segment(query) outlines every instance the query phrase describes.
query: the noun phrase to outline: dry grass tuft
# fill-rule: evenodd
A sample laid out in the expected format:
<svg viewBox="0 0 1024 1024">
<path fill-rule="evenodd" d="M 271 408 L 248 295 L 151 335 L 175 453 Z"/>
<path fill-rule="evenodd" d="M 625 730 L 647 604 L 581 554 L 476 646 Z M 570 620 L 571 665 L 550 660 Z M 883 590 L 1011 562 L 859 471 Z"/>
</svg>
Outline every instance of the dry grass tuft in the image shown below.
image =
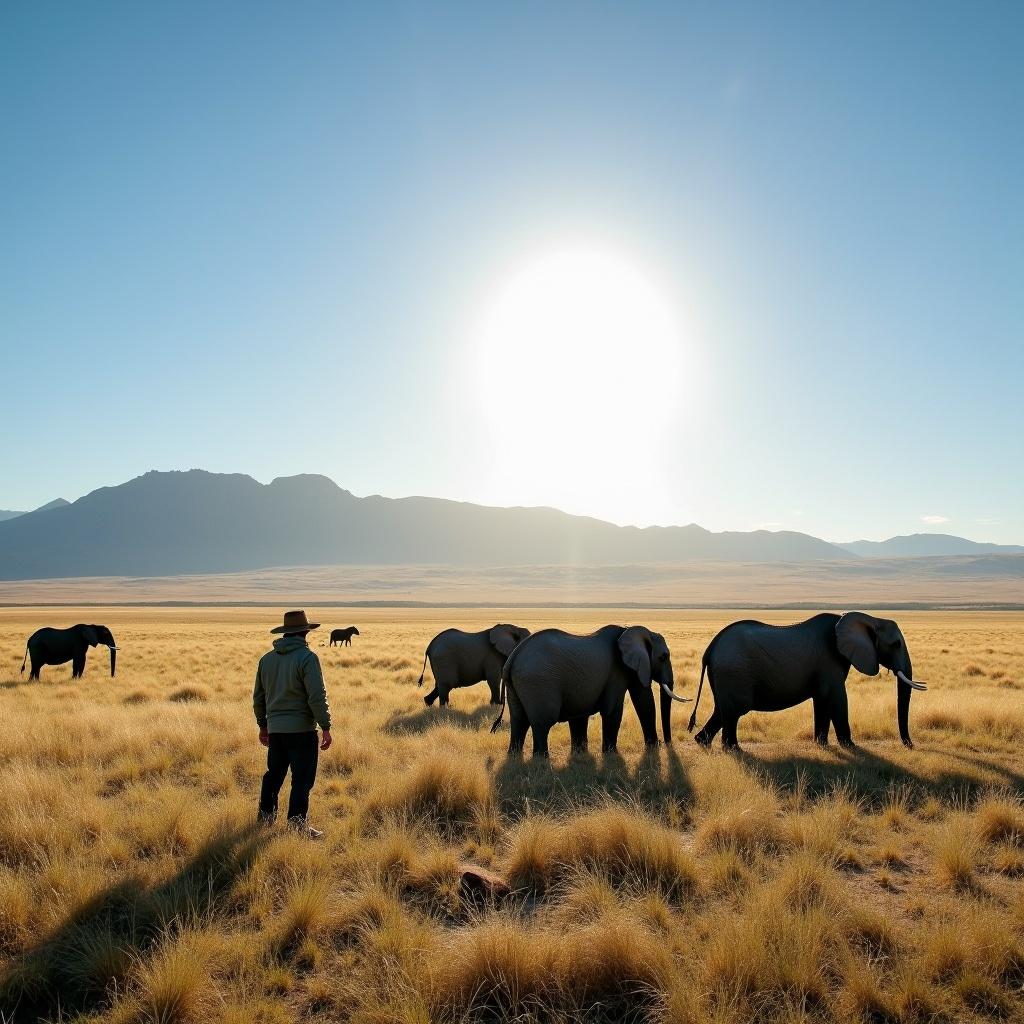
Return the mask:
<svg viewBox="0 0 1024 1024">
<path fill-rule="evenodd" d="M 508 875 L 513 887 L 544 892 L 580 869 L 603 878 L 613 887 L 628 885 L 657 891 L 670 900 L 679 900 L 693 891 L 697 881 L 697 870 L 679 835 L 636 809 L 611 804 L 597 810 L 559 822 L 531 818 L 523 822 L 513 839 L 508 861 Z"/>
<path fill-rule="evenodd" d="M 191 1024 L 203 1018 L 211 1000 L 210 962 L 206 944 L 192 936 L 186 936 L 175 940 L 169 939 L 162 948 L 151 954 L 139 965 L 138 984 L 141 991 L 138 997 L 139 1012 L 136 1019 L 147 1024 Z"/>
<path fill-rule="evenodd" d="M 447 751 L 429 754 L 396 778 L 388 779 L 366 802 L 366 811 L 372 822 L 407 817 L 419 821 L 441 832 L 465 829 L 487 813 L 493 799 L 490 779 L 478 761 Z"/>
<path fill-rule="evenodd" d="M 972 824 L 965 814 L 949 818 L 943 827 L 935 847 L 934 867 L 936 876 L 941 883 L 955 889 L 969 888 L 974 882 L 976 868 L 979 858 L 979 845 Z"/>
<path fill-rule="evenodd" d="M 518 1016 L 564 1019 L 564 1015 L 591 1013 L 600 1006 L 600 1020 L 651 1020 L 669 984 L 673 963 L 661 940 L 636 919 L 617 911 L 579 930 L 564 935 L 491 919 L 468 934 L 457 935 L 436 956 L 426 975 L 426 990 L 433 1013 L 442 1016 L 455 1014 L 506 1020 Z"/>
<path fill-rule="evenodd" d="M 168 700 L 179 703 L 198 702 L 205 703 L 209 701 L 212 695 L 209 689 L 205 686 L 193 684 L 185 684 L 177 687 L 168 694 Z"/>
<path fill-rule="evenodd" d="M 1024 807 L 1019 800 L 1010 796 L 988 797 L 980 803 L 975 811 L 975 820 L 978 832 L 982 840 L 988 843 L 1006 843 L 1014 845 L 1024 845 Z"/>
</svg>

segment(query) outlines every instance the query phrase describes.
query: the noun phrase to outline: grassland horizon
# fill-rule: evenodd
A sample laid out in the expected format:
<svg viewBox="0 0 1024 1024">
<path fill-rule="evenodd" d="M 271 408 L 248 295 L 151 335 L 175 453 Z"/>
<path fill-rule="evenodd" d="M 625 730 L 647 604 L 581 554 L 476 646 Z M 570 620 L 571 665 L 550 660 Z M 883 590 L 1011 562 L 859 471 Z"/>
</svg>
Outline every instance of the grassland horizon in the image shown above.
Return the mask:
<svg viewBox="0 0 1024 1024">
<path fill-rule="evenodd" d="M 137 577 L 110 576 L 0 582 L 0 607 L 37 606 L 267 606 L 473 608 L 599 608 L 734 609 L 959 609 L 1024 610 L 1024 556 L 1011 556 L 866 559 L 850 562 L 781 563 L 696 561 L 592 566 L 521 566 L 478 569 L 445 565 L 352 565 L 281 567 L 249 572 Z"/>
</svg>

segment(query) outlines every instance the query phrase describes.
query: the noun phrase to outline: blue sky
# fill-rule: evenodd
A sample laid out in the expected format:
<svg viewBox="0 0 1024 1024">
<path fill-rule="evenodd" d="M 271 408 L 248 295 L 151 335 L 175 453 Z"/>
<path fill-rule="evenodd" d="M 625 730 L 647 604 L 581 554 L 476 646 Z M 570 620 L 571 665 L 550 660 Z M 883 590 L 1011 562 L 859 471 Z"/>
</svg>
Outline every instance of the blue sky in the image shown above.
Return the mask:
<svg viewBox="0 0 1024 1024">
<path fill-rule="evenodd" d="M 711 529 L 792 528 L 839 540 L 932 530 L 1024 543 L 1022 353 L 1024 302 L 1024 6 L 1010 3 L 958 4 L 62 4 L 10 2 L 0 8 L 0 344 L 5 374 L 0 507 L 24 508 L 122 481 L 154 467 L 246 472 L 263 481 L 297 472 L 323 472 L 356 493 L 426 494 L 504 504 L 544 502 L 627 523 L 698 522 Z M 605 452 L 559 432 L 531 402 L 548 365 L 538 350 L 505 381 L 477 372 L 481 316 L 518 271 L 565 249 L 604 253 L 641 274 L 674 311 L 679 357 L 669 375 L 638 339 L 623 337 L 620 358 L 575 336 L 567 354 L 588 364 L 579 380 L 565 380 L 564 423 L 625 426 Z M 625 398 L 596 385 L 603 363 Z"/>
</svg>

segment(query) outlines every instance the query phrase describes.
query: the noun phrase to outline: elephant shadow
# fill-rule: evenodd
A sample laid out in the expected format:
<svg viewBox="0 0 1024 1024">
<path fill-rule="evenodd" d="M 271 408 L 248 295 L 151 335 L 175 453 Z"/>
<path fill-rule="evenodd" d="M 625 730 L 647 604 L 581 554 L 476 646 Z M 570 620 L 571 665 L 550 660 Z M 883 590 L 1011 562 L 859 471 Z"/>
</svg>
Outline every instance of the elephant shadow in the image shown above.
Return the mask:
<svg viewBox="0 0 1024 1024">
<path fill-rule="evenodd" d="M 449 705 L 441 707 L 424 707 L 412 712 L 393 712 L 382 727 L 385 732 L 392 735 L 413 734 L 423 734 L 434 728 L 448 725 L 463 729 L 478 730 L 485 724 L 489 724 L 497 716 L 497 710 L 493 705 L 487 704 L 480 705 L 467 713 Z"/>
<path fill-rule="evenodd" d="M 742 762 L 784 792 L 791 792 L 799 788 L 813 798 L 821 797 L 838 788 L 845 788 L 853 797 L 872 803 L 884 800 L 895 786 L 908 786 L 920 794 L 948 798 L 955 795 L 974 796 L 992 787 L 992 779 L 983 777 L 987 772 L 998 776 L 1003 785 L 1019 793 L 1024 793 L 1024 776 L 1001 764 L 942 750 L 942 754 L 973 766 L 976 771 L 941 768 L 926 773 L 864 746 L 850 750 L 829 746 L 832 757 L 827 759 L 781 751 L 775 756 L 759 751 L 745 750 L 738 755 Z"/>
<path fill-rule="evenodd" d="M 612 798 L 643 807 L 657 815 L 669 800 L 688 807 L 693 801 L 694 791 L 684 764 L 672 746 L 658 746 L 645 749 L 633 766 L 617 751 L 595 754 L 589 751 L 572 753 L 564 764 L 553 764 L 546 759 L 506 757 L 495 771 L 495 789 L 504 813 L 516 819 L 539 809 L 555 813 L 573 811 L 602 805 Z"/>
<path fill-rule="evenodd" d="M 255 825 L 220 831 L 209 839 L 171 878 L 154 887 L 137 877 L 124 878 L 93 896 L 25 952 L 9 961 L 0 972 L 0 1005 L 11 1008 L 3 1019 L 11 1024 L 21 1024 L 70 1015 L 89 1015 L 103 1007 L 112 984 L 124 985 L 136 961 L 157 945 L 174 925 L 212 915 L 225 894 L 270 840 L 269 834 Z M 76 968 L 82 964 L 82 951 L 106 943 L 119 952 L 116 962 L 105 963 L 104 977 L 88 977 Z"/>
</svg>

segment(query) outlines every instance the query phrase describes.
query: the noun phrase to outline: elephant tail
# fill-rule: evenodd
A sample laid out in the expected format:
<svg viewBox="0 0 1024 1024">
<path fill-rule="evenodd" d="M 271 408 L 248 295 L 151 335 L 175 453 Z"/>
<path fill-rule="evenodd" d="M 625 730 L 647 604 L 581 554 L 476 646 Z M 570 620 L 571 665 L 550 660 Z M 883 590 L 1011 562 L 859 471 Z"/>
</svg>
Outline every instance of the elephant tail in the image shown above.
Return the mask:
<svg viewBox="0 0 1024 1024">
<path fill-rule="evenodd" d="M 417 687 L 422 686 L 425 674 L 427 659 L 429 652 L 429 644 L 424 655 L 423 665 L 420 676 L 417 683 Z"/>
<path fill-rule="evenodd" d="M 508 662 L 503 669 L 500 684 L 500 711 L 498 716 L 492 724 L 490 731 L 491 735 L 495 733 L 501 725 L 505 711 L 507 699 L 507 684 L 506 675 Z"/>
<path fill-rule="evenodd" d="M 694 708 L 688 723 L 688 731 L 692 732 L 695 728 L 697 716 L 697 710 L 702 690 L 705 675 L 707 668 L 707 664 L 706 660 L 702 659 L 702 668 L 698 690 L 694 705 Z"/>
<path fill-rule="evenodd" d="M 26 644 L 25 655 L 20 671 L 23 675 L 25 669 L 28 657 L 29 649 L 28 644 Z"/>
</svg>

